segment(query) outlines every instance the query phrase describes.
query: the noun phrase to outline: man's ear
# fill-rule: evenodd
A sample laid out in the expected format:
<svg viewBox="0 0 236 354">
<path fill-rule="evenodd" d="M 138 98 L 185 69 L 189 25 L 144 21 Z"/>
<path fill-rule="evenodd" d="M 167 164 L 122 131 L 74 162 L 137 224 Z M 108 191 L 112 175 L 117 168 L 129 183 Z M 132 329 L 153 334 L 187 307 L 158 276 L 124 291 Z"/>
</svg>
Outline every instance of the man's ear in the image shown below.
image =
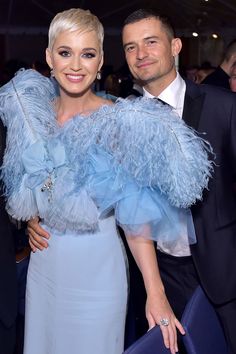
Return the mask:
<svg viewBox="0 0 236 354">
<path fill-rule="evenodd" d="M 176 38 L 172 39 L 171 45 L 172 51 L 173 56 L 176 57 L 180 52 L 182 48 L 182 42 L 180 38 Z"/>
</svg>

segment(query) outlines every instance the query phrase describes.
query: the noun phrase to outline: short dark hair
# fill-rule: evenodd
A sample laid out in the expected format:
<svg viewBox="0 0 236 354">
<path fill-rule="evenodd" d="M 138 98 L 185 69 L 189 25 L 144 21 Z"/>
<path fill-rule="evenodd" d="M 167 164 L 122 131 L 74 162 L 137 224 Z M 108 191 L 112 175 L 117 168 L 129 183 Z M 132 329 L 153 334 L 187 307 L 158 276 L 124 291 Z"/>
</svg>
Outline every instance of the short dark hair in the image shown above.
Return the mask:
<svg viewBox="0 0 236 354">
<path fill-rule="evenodd" d="M 144 19 L 153 18 L 154 18 L 160 21 L 163 27 L 164 27 L 169 38 L 172 39 L 176 37 L 175 31 L 170 19 L 170 18 L 165 15 L 160 13 L 156 10 L 152 8 L 142 8 L 144 9 L 139 9 L 130 14 L 124 21 L 123 23 L 122 30 L 126 25 L 135 23 Z"/>
</svg>

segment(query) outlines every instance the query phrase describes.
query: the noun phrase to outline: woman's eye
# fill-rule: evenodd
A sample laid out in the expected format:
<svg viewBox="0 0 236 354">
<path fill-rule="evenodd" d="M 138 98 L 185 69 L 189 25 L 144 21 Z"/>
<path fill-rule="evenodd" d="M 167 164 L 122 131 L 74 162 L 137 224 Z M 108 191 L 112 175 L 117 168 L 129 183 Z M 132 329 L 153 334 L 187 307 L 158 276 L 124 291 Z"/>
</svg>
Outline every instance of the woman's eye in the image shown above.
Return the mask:
<svg viewBox="0 0 236 354">
<path fill-rule="evenodd" d="M 82 56 L 84 58 L 93 58 L 97 55 L 95 53 L 87 52 L 85 53 L 83 53 Z"/>
<path fill-rule="evenodd" d="M 63 57 L 69 57 L 70 56 L 70 52 L 65 50 L 61 51 L 60 50 L 59 55 L 61 55 Z"/>
</svg>

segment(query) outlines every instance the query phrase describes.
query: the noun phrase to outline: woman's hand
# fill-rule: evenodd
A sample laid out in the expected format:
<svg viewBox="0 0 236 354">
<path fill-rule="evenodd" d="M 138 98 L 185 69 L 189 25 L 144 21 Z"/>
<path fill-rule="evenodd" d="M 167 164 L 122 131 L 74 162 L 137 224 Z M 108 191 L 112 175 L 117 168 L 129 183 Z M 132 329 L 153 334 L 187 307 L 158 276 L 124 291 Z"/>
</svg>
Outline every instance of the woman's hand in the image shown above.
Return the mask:
<svg viewBox="0 0 236 354">
<path fill-rule="evenodd" d="M 172 354 L 178 353 L 177 338 L 177 331 L 178 329 L 183 336 L 185 333 L 184 329 L 181 324 L 177 319 L 174 314 L 163 290 L 161 290 L 153 294 L 147 296 L 146 309 L 146 315 L 149 325 L 149 329 L 153 328 L 155 325 L 159 325 L 162 332 L 163 337 L 165 346 L 169 349 Z"/>
<path fill-rule="evenodd" d="M 36 252 L 37 248 L 38 249 L 42 251 L 43 249 L 48 247 L 48 242 L 44 239 L 48 239 L 51 237 L 50 236 L 47 231 L 46 231 L 40 226 L 38 217 L 36 217 L 28 221 L 27 225 L 27 229 L 29 237 L 29 244 L 33 252 Z"/>
<path fill-rule="evenodd" d="M 166 297 L 163 284 L 160 275 L 156 254 L 153 243 L 152 241 L 143 237 L 133 237 L 126 234 L 128 244 L 142 275 L 144 282 L 147 295 L 146 310 L 146 315 L 150 329 L 156 325 L 160 325 L 165 345 L 170 350 L 171 354 L 175 354 L 178 350 L 177 341 L 177 328 L 181 334 L 185 334 L 184 330 L 182 326 L 175 316 Z M 145 232 L 149 232 L 147 228 Z"/>
</svg>

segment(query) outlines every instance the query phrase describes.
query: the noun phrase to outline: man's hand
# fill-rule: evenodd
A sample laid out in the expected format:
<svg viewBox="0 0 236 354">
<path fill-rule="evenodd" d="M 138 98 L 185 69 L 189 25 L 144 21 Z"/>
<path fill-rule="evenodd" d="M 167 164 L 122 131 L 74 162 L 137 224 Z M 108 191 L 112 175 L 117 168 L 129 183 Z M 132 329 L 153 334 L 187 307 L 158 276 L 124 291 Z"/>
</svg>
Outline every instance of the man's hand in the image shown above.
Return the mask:
<svg viewBox="0 0 236 354">
<path fill-rule="evenodd" d="M 31 248 L 33 252 L 36 252 L 37 249 L 42 250 L 48 247 L 48 242 L 44 239 L 49 239 L 50 237 L 49 233 L 42 228 L 39 224 L 39 218 L 36 217 L 28 221 L 27 225 L 27 229 L 29 237 L 29 243 Z"/>
</svg>

